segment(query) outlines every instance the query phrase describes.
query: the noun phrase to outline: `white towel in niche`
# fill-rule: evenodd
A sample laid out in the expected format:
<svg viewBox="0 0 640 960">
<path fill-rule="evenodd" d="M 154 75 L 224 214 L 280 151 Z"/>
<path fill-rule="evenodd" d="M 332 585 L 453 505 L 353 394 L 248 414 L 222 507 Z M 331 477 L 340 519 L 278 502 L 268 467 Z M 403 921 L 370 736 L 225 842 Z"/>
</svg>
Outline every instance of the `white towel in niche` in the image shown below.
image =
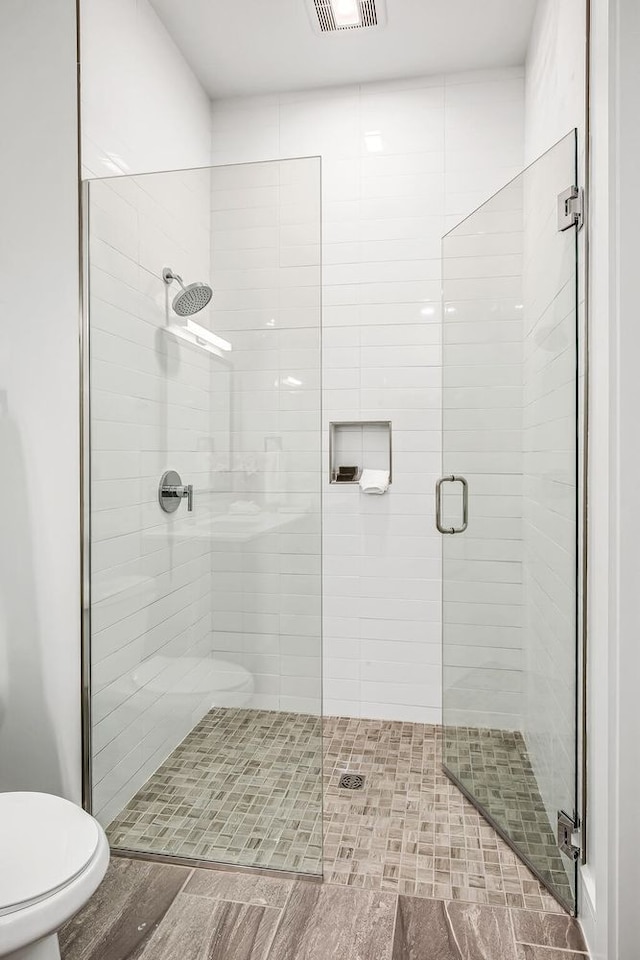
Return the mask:
<svg viewBox="0 0 640 960">
<path fill-rule="evenodd" d="M 370 469 L 364 468 L 359 481 L 359 485 L 362 493 L 379 495 L 385 493 L 389 486 L 389 471 L 378 469 Z"/>
</svg>

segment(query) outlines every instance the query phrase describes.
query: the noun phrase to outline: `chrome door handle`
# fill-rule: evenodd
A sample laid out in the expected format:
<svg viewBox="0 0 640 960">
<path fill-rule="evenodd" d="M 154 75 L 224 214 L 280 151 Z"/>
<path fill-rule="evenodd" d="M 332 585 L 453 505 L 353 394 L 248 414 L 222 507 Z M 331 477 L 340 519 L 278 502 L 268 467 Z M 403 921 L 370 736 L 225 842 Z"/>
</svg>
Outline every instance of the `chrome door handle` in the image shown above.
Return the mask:
<svg viewBox="0 0 640 960">
<path fill-rule="evenodd" d="M 184 485 L 179 474 L 176 471 L 170 470 L 164 473 L 160 481 L 158 492 L 158 498 L 161 508 L 166 512 L 171 513 L 175 512 L 178 508 L 182 499 L 187 498 L 187 508 L 190 513 L 193 509 L 193 484 Z"/>
<path fill-rule="evenodd" d="M 455 534 L 464 532 L 468 526 L 468 482 L 463 476 L 449 475 L 439 479 L 436 484 L 436 526 L 439 532 L 443 534 Z M 462 527 L 442 527 L 442 487 L 444 483 L 451 483 L 457 482 L 462 483 L 463 501 Z"/>
</svg>

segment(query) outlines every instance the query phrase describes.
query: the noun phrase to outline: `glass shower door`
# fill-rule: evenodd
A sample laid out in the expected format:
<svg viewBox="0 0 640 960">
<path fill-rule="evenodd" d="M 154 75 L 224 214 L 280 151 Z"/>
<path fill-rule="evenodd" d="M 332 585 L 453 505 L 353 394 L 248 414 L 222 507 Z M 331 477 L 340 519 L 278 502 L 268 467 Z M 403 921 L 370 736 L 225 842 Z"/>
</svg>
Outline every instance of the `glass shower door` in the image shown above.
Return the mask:
<svg viewBox="0 0 640 960">
<path fill-rule="evenodd" d="M 577 724 L 576 560 L 577 550 L 577 226 L 568 189 L 576 183 L 576 138 L 573 132 L 450 232 L 443 240 L 443 475 L 437 490 L 438 523 L 442 536 L 443 578 L 443 758 L 446 772 L 486 816 L 543 883 L 569 910 L 575 911 L 576 863 L 573 850 L 560 848 L 557 835 L 559 815 L 566 814 L 569 839 L 577 805 Z"/>
<path fill-rule="evenodd" d="M 107 831 L 112 848 L 121 852 L 317 875 L 322 871 L 321 517 L 322 472 L 320 354 L 321 282 L 319 157 L 107 178 L 87 184 L 86 229 L 86 450 L 85 530 L 91 535 L 85 555 L 85 801 Z"/>
</svg>

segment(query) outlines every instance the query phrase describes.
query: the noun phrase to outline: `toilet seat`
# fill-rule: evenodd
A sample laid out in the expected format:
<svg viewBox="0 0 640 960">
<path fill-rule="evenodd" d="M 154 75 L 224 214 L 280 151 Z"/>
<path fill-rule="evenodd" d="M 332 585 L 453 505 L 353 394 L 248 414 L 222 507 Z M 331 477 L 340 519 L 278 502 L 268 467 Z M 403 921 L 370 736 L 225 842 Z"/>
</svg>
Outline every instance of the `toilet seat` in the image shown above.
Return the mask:
<svg viewBox="0 0 640 960">
<path fill-rule="evenodd" d="M 99 839 L 98 824 L 85 811 L 60 797 L 38 793 L 20 792 L 0 794 L 0 862 L 3 866 L 0 876 L 0 916 L 39 901 L 65 886 L 83 871 L 96 852 Z"/>
<path fill-rule="evenodd" d="M 102 880 L 109 861 L 109 848 L 103 829 L 92 817 L 75 804 L 52 795 L 26 792 L 0 794 L 0 950 L 0 957 L 17 950 L 54 933 L 83 906 Z"/>
</svg>

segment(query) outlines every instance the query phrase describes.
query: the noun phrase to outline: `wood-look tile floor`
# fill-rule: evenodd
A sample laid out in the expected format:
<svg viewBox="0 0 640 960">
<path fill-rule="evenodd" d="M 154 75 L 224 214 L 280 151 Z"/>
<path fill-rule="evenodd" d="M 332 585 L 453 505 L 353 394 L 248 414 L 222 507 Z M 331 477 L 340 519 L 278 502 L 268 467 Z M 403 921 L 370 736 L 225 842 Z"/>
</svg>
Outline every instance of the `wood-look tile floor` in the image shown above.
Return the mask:
<svg viewBox="0 0 640 960">
<path fill-rule="evenodd" d="M 105 880 L 83 910 L 64 927 L 60 934 L 61 960 L 586 960 L 586 951 L 577 922 L 566 916 L 482 904 L 410 897 L 388 892 L 207 870 L 119 858 L 112 861 Z"/>
</svg>

